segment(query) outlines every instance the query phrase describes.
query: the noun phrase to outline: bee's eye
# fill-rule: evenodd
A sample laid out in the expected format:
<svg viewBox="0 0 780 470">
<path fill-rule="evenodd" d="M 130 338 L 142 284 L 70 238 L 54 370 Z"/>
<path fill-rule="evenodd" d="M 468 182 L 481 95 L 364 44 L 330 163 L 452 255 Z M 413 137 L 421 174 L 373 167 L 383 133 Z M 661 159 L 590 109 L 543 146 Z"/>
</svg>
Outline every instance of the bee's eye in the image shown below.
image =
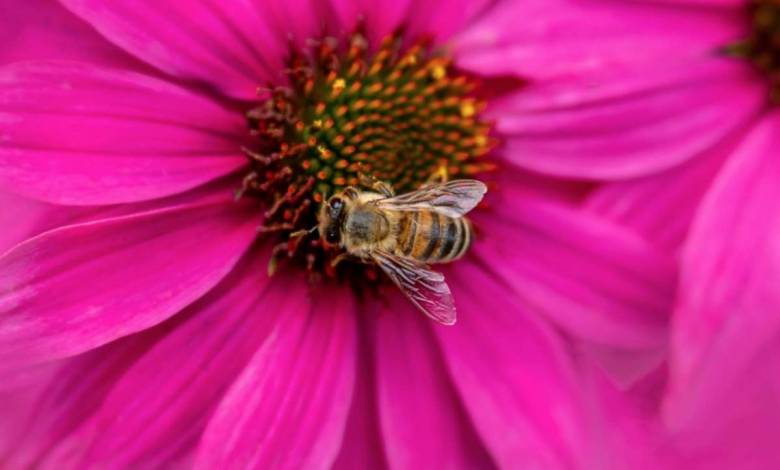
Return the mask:
<svg viewBox="0 0 780 470">
<path fill-rule="evenodd" d="M 326 231 L 326 241 L 331 244 L 337 244 L 340 240 L 340 235 L 337 227 L 333 226 Z"/>
</svg>

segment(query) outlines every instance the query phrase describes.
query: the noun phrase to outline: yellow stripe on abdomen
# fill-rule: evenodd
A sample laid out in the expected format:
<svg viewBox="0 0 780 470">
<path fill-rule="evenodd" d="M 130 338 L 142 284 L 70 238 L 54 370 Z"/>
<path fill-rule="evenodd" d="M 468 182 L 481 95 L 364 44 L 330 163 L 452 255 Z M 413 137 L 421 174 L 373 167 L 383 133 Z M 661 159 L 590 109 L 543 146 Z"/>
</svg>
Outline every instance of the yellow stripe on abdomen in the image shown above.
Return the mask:
<svg viewBox="0 0 780 470">
<path fill-rule="evenodd" d="M 419 224 L 419 212 L 416 211 L 412 212 L 399 212 L 400 216 L 399 224 L 400 228 L 398 237 L 398 241 L 396 250 L 402 255 L 406 257 L 411 257 L 417 235 Z"/>
<path fill-rule="evenodd" d="M 412 248 L 408 255 L 410 257 L 422 261 L 426 260 L 425 256 L 432 242 L 435 243 L 435 240 L 432 240 L 431 232 L 434 222 L 438 228 L 438 215 L 430 211 L 417 211 L 415 220 L 417 225 L 412 242 Z"/>
<path fill-rule="evenodd" d="M 465 218 L 451 218 L 432 211 L 408 211 L 400 214 L 396 253 L 402 256 L 429 263 L 444 263 L 460 258 L 469 248 L 472 237 L 472 232 L 470 224 Z"/>
<path fill-rule="evenodd" d="M 469 221 L 464 218 L 453 219 L 458 225 L 458 235 L 451 251 L 446 258 L 442 260 L 447 262 L 459 259 L 463 256 L 470 246 L 473 237 L 472 236 L 473 230 Z"/>
</svg>

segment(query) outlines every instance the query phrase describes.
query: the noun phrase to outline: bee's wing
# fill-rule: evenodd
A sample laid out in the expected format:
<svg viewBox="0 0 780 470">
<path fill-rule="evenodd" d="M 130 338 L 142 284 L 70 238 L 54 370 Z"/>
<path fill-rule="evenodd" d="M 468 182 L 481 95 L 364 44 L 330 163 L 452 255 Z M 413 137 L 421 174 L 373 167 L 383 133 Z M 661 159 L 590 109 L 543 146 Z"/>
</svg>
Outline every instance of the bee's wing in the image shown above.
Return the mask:
<svg viewBox="0 0 780 470">
<path fill-rule="evenodd" d="M 371 253 L 373 259 L 401 290 L 421 311 L 434 320 L 445 325 L 453 325 L 456 320 L 456 313 L 453 298 L 442 274 L 431 270 L 424 264 L 414 260 L 399 257 L 382 250 L 376 250 Z"/>
<path fill-rule="evenodd" d="M 455 180 L 445 183 L 432 185 L 407 193 L 391 197 L 376 200 L 375 204 L 385 209 L 400 211 L 432 210 L 449 217 L 456 218 L 462 216 L 471 210 L 480 202 L 487 190 L 485 184 L 476 180 L 465 179 L 463 180 Z"/>
</svg>

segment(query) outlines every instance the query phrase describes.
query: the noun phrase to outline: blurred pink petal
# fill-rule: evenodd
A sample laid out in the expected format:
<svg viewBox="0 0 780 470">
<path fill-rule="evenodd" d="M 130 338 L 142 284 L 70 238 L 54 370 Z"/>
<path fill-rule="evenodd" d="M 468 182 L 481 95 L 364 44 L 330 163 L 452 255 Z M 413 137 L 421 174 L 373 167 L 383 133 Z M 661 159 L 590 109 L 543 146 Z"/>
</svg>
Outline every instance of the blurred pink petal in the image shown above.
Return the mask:
<svg viewBox="0 0 780 470">
<path fill-rule="evenodd" d="M 197 2 L 178 0 L 163 2 L 140 3 L 121 0 L 108 3 L 91 0 L 62 0 L 63 4 L 94 27 L 110 41 L 139 58 L 175 76 L 208 84 L 234 97 L 250 99 L 256 96 L 256 87 L 266 81 L 278 80 L 284 67 L 282 59 L 286 51 L 284 38 L 275 36 L 265 20 L 250 2 L 244 1 L 227 4 L 212 0 Z"/>
<path fill-rule="evenodd" d="M 39 410 L 37 404 L 47 385 L 59 367 L 59 364 L 53 363 L 8 375 L 6 374 L 0 375 L 0 401 L 3 405 L 0 409 L 0 462 L 10 467 L 12 463 L 16 464 L 22 457 L 24 450 L 19 448 L 25 445 L 38 444 L 41 440 L 33 439 L 26 443 L 20 443 L 20 436 L 30 436 L 30 422 Z"/>
<path fill-rule="evenodd" d="M 775 365 L 780 361 L 780 344 L 776 340 L 761 349 L 760 355 L 746 368 L 741 372 L 741 377 L 719 392 L 716 401 L 710 393 L 705 396 L 707 403 L 704 407 L 695 405 L 697 416 L 677 425 L 668 435 L 663 448 L 669 462 L 665 468 L 698 468 L 711 470 L 764 469 L 770 470 L 780 467 L 780 454 L 777 450 L 777 436 L 780 431 L 780 408 L 777 404 L 777 397 L 780 392 L 780 382 Z"/>
<path fill-rule="evenodd" d="M 291 41 L 298 47 L 305 47 L 308 41 L 321 35 L 336 15 L 333 10 L 337 10 L 342 2 L 322 2 L 307 0 L 292 0 L 286 1 L 272 0 L 257 2 L 252 2 L 251 7 L 257 10 L 257 16 L 262 19 L 273 39 L 271 44 L 280 46 L 278 53 L 286 55 L 287 40 Z M 264 43 L 262 47 L 268 47 Z M 336 30 L 331 33 L 336 34 Z"/>
<path fill-rule="evenodd" d="M 84 451 L 89 440 L 71 438 L 72 434 L 80 428 L 99 407 L 113 385 L 143 352 L 147 350 L 170 330 L 171 325 L 164 324 L 124 338 L 76 357 L 53 363 L 49 367 L 49 372 L 39 378 L 40 382 L 36 387 L 28 387 L 10 392 L 9 396 L 17 397 L 30 395 L 30 389 L 37 392 L 31 396 L 33 413 L 25 417 L 19 425 L 22 431 L 7 437 L 8 448 L 0 452 L 0 460 L 14 468 L 47 467 L 44 463 L 53 454 L 60 454 L 48 465 L 58 464 L 60 468 L 72 468 L 74 463 L 70 456 Z M 6 422 L 9 409 L 4 406 L 2 410 L 3 418 L 0 422 Z"/>
<path fill-rule="evenodd" d="M 0 258 L 0 285 L 4 286 L 0 303 L 1 366 L 5 368 L 17 364 L 28 364 L 82 352 L 117 338 L 154 325 L 174 314 L 211 288 L 230 270 L 254 237 L 256 224 L 240 206 L 229 203 L 200 203 L 70 226 L 50 231 L 17 246 Z M 213 243 L 203 244 L 203 239 L 211 239 Z"/>
<path fill-rule="evenodd" d="M 0 190 L 0 227 L 4 227 L 0 232 L 0 255 L 6 251 L 35 233 L 43 218 L 50 215 L 57 215 L 57 207 L 44 203 L 26 198 L 10 192 Z"/>
<path fill-rule="evenodd" d="M 489 0 L 437 0 L 439 1 L 417 2 L 413 3 L 413 7 L 407 13 L 405 25 L 409 28 L 409 34 L 416 35 L 429 35 L 438 41 L 443 42 L 448 41 L 452 35 L 466 28 L 487 11 L 494 8 L 497 2 Z M 517 3 L 517 0 L 509 0 L 502 3 Z"/>
<path fill-rule="evenodd" d="M 727 9 L 717 10 L 692 8 L 688 5 L 662 6 L 649 1 L 618 2 L 599 0 L 584 1 L 572 0 L 525 0 L 502 2 L 458 35 L 456 39 L 459 65 L 486 75 L 516 74 L 538 80 L 569 78 L 578 80 L 584 75 L 611 70 L 623 70 L 639 64 L 662 64 L 665 68 L 706 54 L 745 35 L 744 26 L 733 20 L 735 12 Z"/>
<path fill-rule="evenodd" d="M 461 31 L 487 10 L 494 6 L 494 2 L 487 0 L 433 0 L 424 2 L 381 0 L 333 0 L 331 3 L 339 18 L 342 28 L 346 30 L 352 29 L 362 20 L 365 24 L 369 39 L 379 41 L 400 28 L 410 37 L 426 36 L 441 43 L 447 42 L 455 32 Z"/>
<path fill-rule="evenodd" d="M 75 63 L 41 62 L 37 63 L 21 63 L 0 69 L 0 118 L 3 122 L 4 141 L 0 151 L 0 179 L 6 186 L 29 196 L 64 204 L 101 204 L 141 200 L 171 194 L 201 184 L 230 172 L 246 164 L 238 149 L 244 125 L 239 116 L 202 98 L 160 80 L 130 72 L 116 71 Z M 66 154 L 68 158 L 51 158 L 54 153 Z"/>
<path fill-rule="evenodd" d="M 675 314 L 673 335 L 670 385 L 666 403 L 666 418 L 674 426 L 681 425 L 717 400 L 718 395 L 739 384 L 743 373 L 751 362 L 759 358 L 759 353 L 777 340 L 780 329 L 780 291 L 776 282 L 780 277 L 780 247 L 777 235 L 780 231 L 780 212 L 776 209 L 780 196 L 780 161 L 775 157 L 780 146 L 780 113 L 774 112 L 763 119 L 745 139 L 718 176 L 697 215 L 682 254 L 681 295 Z"/>
<path fill-rule="evenodd" d="M 668 346 L 667 342 L 651 348 L 640 349 L 601 344 L 591 341 L 574 338 L 572 346 L 576 350 L 578 355 L 584 356 L 597 367 L 612 384 L 616 388 L 628 392 L 665 364 L 668 352 Z M 661 400 L 655 396 L 654 404 Z"/>
<path fill-rule="evenodd" d="M 633 71 L 586 76 L 573 80 L 532 84 L 516 93 L 494 102 L 489 112 L 497 122 L 497 129 L 506 135 L 505 154 L 510 162 L 535 171 L 568 177 L 587 178 L 624 178 L 660 171 L 679 164 L 713 145 L 754 117 L 764 105 L 763 81 L 740 63 L 728 63 L 707 59 L 679 66 L 659 68 L 643 67 Z"/>
<path fill-rule="evenodd" d="M 66 60 L 84 60 L 105 65 L 140 68 L 141 63 L 106 40 L 90 26 L 71 14 L 56 0 L 26 0 L 22 2 L 3 2 L 0 6 L 0 42 L 3 46 L 0 50 L 0 66 L 16 61 L 53 59 Z"/>
<path fill-rule="evenodd" d="M 327 468 L 334 462 L 340 448 L 355 380 L 355 363 L 357 339 L 354 307 L 351 298 L 344 289 L 328 289 L 314 294 L 308 306 L 282 310 L 269 336 L 225 396 L 204 433 L 195 468 L 237 467 L 242 468 Z"/>
<path fill-rule="evenodd" d="M 376 364 L 373 328 L 367 326 L 375 323 L 374 319 L 362 314 L 375 311 L 375 309 L 361 309 L 361 313 L 358 317 L 358 344 L 355 361 L 356 373 L 356 381 L 340 451 L 333 464 L 332 469 L 347 470 L 358 468 L 367 468 L 379 470 L 389 468 L 384 447 L 384 436 L 380 430 L 380 420 L 378 408 L 378 389 L 377 382 L 379 374 Z"/>
<path fill-rule="evenodd" d="M 381 422 L 387 458 L 391 468 L 443 468 L 462 469 L 475 468 L 486 469 L 494 466 L 483 444 L 476 434 L 451 381 L 429 328 L 428 320 L 414 310 L 401 295 L 393 295 L 382 310 L 376 312 L 377 322 L 375 333 L 377 368 L 381 373 L 378 378 L 378 392 Z M 466 316 L 477 312 L 465 311 Z"/>
<path fill-rule="evenodd" d="M 587 361 L 580 361 L 580 392 L 589 405 L 586 411 L 590 416 L 589 438 L 600 444 L 589 456 L 590 460 L 582 468 L 590 469 L 617 470 L 632 469 L 643 470 L 670 469 L 663 449 L 664 445 L 660 437 L 658 422 L 654 419 L 652 410 L 643 409 L 636 396 L 621 392 L 601 371 L 599 367 Z"/>
<path fill-rule="evenodd" d="M 634 349 L 656 348 L 664 345 L 669 311 L 674 297 L 676 265 L 668 255 L 655 249 L 633 233 L 603 219 L 541 200 L 513 197 L 511 191 L 507 191 L 505 201 L 497 206 L 506 208 L 479 219 L 480 227 L 493 237 L 475 246 L 475 254 L 502 278 L 508 290 L 516 294 L 525 305 L 547 316 L 571 335 L 604 345 Z"/>
<path fill-rule="evenodd" d="M 366 22 L 366 30 L 371 41 L 379 41 L 392 32 L 409 19 L 410 15 L 417 10 L 413 0 L 334 0 L 330 2 L 343 28 L 348 30 L 356 25 L 361 20 Z M 435 6 L 441 2 L 438 0 L 434 0 L 425 3 Z M 291 3 L 302 5 L 307 8 L 305 1 L 297 1 Z"/>
<path fill-rule="evenodd" d="M 745 0 L 654 0 L 659 3 L 669 3 L 676 6 L 684 7 L 689 6 L 722 7 L 738 10 L 743 10 L 745 5 Z M 641 0 L 646 2 L 648 0 Z M 734 13 L 739 13 L 735 11 Z"/>
<path fill-rule="evenodd" d="M 303 297 L 302 284 L 294 287 L 299 294 L 285 300 L 273 291 L 288 287 L 289 279 L 278 278 L 270 284 L 264 273 L 267 256 L 249 256 L 215 289 L 182 312 L 176 319 L 186 318 L 123 373 L 99 408 L 72 439 L 90 442 L 89 447 L 73 461 L 76 466 L 97 466 L 156 467 L 168 465 L 182 454 L 194 448 L 211 415 L 227 389 L 265 339 L 276 319 L 276 311 L 296 307 Z M 193 344 L 199 345 L 195 350 L 190 349 Z"/>
<path fill-rule="evenodd" d="M 579 399 L 577 381 L 562 345 L 554 335 L 537 320 L 525 315 L 500 284 L 490 279 L 488 271 L 471 263 L 464 263 L 447 276 L 461 311 L 457 328 L 436 327 L 435 332 L 443 351 L 446 364 L 459 395 L 480 437 L 500 468 L 570 468 L 587 450 L 587 428 Z"/>
<path fill-rule="evenodd" d="M 744 137 L 746 124 L 725 139 L 683 164 L 660 173 L 635 179 L 611 182 L 597 188 L 587 199 L 586 206 L 588 210 L 626 226 L 645 236 L 654 243 L 677 250 L 684 241 L 694 217 L 704 196 L 727 158 L 731 155 L 737 142 Z"/>
</svg>

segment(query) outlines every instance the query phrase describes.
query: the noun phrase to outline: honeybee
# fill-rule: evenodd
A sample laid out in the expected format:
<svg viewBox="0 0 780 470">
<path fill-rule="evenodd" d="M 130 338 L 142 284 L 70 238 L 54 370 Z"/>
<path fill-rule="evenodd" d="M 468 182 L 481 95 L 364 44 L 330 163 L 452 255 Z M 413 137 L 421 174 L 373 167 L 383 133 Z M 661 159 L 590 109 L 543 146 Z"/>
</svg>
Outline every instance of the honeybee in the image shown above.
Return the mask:
<svg viewBox="0 0 780 470">
<path fill-rule="evenodd" d="M 475 180 L 455 180 L 450 182 L 430 185 L 405 194 L 395 195 L 391 187 L 375 180 L 371 187 L 376 191 L 361 191 L 351 186 L 330 197 L 320 210 L 318 221 L 319 234 L 324 244 L 341 248 L 345 251 L 334 259 L 333 265 L 348 257 L 378 265 L 413 303 L 425 314 L 439 323 L 452 326 L 456 320 L 456 312 L 452 295 L 443 275 L 430 269 L 429 263 L 446 263 L 462 257 L 469 247 L 473 237 L 471 224 L 464 216 L 480 202 L 487 190 L 484 184 Z"/>
</svg>

